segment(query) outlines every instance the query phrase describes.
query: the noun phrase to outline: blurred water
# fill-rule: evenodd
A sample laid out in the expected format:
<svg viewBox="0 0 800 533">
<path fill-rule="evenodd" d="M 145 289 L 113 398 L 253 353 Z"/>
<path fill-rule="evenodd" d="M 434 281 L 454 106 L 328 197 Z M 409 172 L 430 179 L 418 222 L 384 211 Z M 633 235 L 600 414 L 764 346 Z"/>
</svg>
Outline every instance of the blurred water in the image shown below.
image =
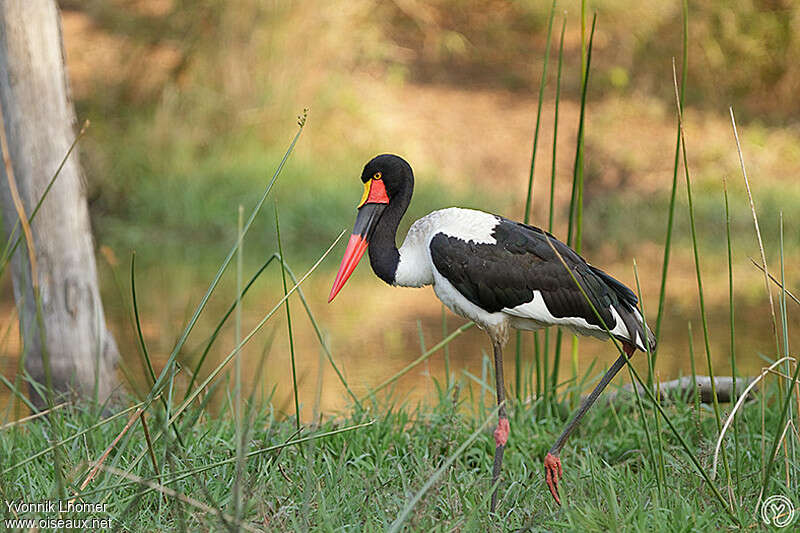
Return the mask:
<svg viewBox="0 0 800 533">
<path fill-rule="evenodd" d="M 428 349 L 443 339 L 442 308 L 431 288 L 413 290 L 388 287 L 374 278 L 363 264 L 332 305 L 327 304 L 327 294 L 333 274 L 329 269 L 314 275 L 302 288 L 328 340 L 333 357 L 354 393 L 361 398 L 369 393 L 370 389 L 393 375 L 422 354 L 420 331 Z M 147 343 L 158 373 L 211 276 L 183 267 L 145 269 L 137 275 L 142 322 Z M 322 352 L 311 324 L 298 298 L 291 299 L 301 419 L 311 420 L 318 400 L 320 412 L 329 417 L 353 403 Z M 282 309 L 248 345 L 242 354 L 248 391 L 254 386 L 263 399 L 274 390 L 272 401 L 282 414 L 292 415 L 294 411 L 285 313 Z M 688 348 L 687 321 L 693 320 L 695 363 L 698 374 L 708 374 L 701 324 L 693 307 L 668 302 L 658 353 L 656 375 L 662 381 L 692 372 Z M 754 375 L 764 364 L 758 353 L 774 353 L 775 342 L 766 297 L 763 302 L 737 302 L 737 365 L 740 375 Z M 481 388 L 471 375 L 493 384 L 492 375 L 481 375 L 493 365 L 482 358 L 492 355 L 487 335 L 472 327 L 448 345 L 451 377 L 473 387 L 472 401 L 481 401 Z M 146 380 L 126 305 L 113 283 L 108 279 L 104 291 L 107 312 L 127 369 L 141 395 Z M 397 381 L 393 387 L 378 394 L 382 399 L 390 389 L 394 399 L 412 403 L 437 401 L 434 380 L 445 381 L 445 357 L 442 349 Z M 233 285 L 226 279 L 212 298 L 180 358 L 183 368 L 192 369 L 215 325 L 233 299 Z M 247 333 L 280 298 L 278 271 L 265 274 L 244 300 L 243 333 Z M 728 311 L 723 305 L 709 308 L 710 337 L 714 370 L 717 375 L 730 375 Z M 589 378 L 594 378 L 618 356 L 611 343 L 582 337 L 578 356 L 580 378 L 595 363 Z M 201 373 L 203 378 L 234 346 L 232 318 L 220 335 Z M 16 372 L 18 346 L 6 341 L 0 368 L 12 382 Z M 515 344 L 513 335 L 504 352 L 507 389 L 515 387 Z M 565 333 L 562 348 L 559 381 L 571 378 L 571 334 Z M 527 382 L 533 359 L 533 333 L 523 333 L 523 384 Z M 272 348 L 267 352 L 262 375 L 257 379 L 256 370 L 270 333 L 276 334 Z M 447 311 L 445 315 L 447 332 L 455 330 L 466 321 Z M 634 363 L 642 375 L 647 375 L 646 358 L 637 353 Z M 8 390 L 0 391 L 0 410 L 8 404 Z M 790 346 L 800 342 L 800 334 L 790 331 Z M 551 367 L 556 330 L 550 329 Z M 189 374 L 183 371 L 178 387 L 185 387 Z M 482 399 L 493 403 L 493 393 L 485 392 Z M 618 382 L 628 382 L 628 372 L 622 372 Z M 10 307 L 6 304 L 2 308 L 7 318 Z M 648 310 L 648 318 L 654 322 L 656 317 Z M 545 337 L 540 332 L 540 347 Z"/>
</svg>

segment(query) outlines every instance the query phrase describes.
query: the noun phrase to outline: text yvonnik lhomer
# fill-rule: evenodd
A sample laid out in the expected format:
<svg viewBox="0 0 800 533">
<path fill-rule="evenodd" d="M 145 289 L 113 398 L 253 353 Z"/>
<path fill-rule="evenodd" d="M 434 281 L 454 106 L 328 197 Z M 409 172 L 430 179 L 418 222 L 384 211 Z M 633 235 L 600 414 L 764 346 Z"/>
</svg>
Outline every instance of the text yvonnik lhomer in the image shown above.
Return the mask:
<svg viewBox="0 0 800 533">
<path fill-rule="evenodd" d="M 15 515 L 31 513 L 53 514 L 57 513 L 62 514 L 81 513 L 102 514 L 106 513 L 108 503 L 94 503 L 67 501 L 53 501 L 49 500 L 45 501 L 32 503 L 31 502 L 13 501 L 4 501 L 8 511 Z"/>
</svg>

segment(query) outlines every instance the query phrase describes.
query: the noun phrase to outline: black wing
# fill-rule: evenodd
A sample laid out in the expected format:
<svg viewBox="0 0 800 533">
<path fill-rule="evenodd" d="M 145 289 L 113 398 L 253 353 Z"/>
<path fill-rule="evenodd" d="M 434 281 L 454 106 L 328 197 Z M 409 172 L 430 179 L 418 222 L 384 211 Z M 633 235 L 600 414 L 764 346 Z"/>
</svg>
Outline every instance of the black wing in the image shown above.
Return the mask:
<svg viewBox="0 0 800 533">
<path fill-rule="evenodd" d="M 617 323 L 610 308 L 614 307 L 631 335 L 640 334 L 642 339 L 649 338 L 654 350 L 653 333 L 646 334 L 635 309 L 639 301 L 630 289 L 601 270 L 590 265 L 572 249 L 541 229 L 499 217 L 499 222 L 492 232 L 497 244 L 481 244 L 440 233 L 434 236 L 429 246 L 435 268 L 469 301 L 489 312 L 498 312 L 532 301 L 534 291 L 540 291 L 549 312 L 554 318 L 579 317 L 602 330 L 601 322 L 548 242 L 548 238 L 590 298 L 609 330 L 613 330 Z"/>
</svg>

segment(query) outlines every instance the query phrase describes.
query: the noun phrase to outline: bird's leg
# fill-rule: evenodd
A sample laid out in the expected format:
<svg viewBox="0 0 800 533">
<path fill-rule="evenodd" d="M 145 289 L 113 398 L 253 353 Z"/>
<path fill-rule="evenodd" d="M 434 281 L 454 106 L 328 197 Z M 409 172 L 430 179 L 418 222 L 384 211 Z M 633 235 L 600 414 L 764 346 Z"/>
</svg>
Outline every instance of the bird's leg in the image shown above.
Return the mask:
<svg viewBox="0 0 800 533">
<path fill-rule="evenodd" d="M 561 462 L 558 456 L 561 450 L 572 431 L 578 426 L 582 418 L 610 382 L 626 363 L 627 358 L 631 356 L 635 349 L 633 345 L 623 342 L 623 349 L 626 355 L 621 355 L 608 370 L 588 397 L 584 399 L 579 409 L 564 429 L 544 459 L 545 473 L 545 480 L 556 503 L 561 504 L 558 489 L 558 482 L 561 478 L 563 472 Z"/>
<path fill-rule="evenodd" d="M 505 446 L 507 441 L 510 429 L 509 422 L 506 414 L 503 370 L 502 349 L 502 345 L 500 342 L 493 340 L 493 347 L 495 363 L 497 402 L 499 407 L 498 414 L 498 424 L 494 432 L 494 437 L 496 444 L 493 469 L 492 484 L 495 487 L 491 499 L 490 513 L 494 513 L 496 508 L 497 495 L 499 486 L 496 486 L 500 474 Z"/>
</svg>

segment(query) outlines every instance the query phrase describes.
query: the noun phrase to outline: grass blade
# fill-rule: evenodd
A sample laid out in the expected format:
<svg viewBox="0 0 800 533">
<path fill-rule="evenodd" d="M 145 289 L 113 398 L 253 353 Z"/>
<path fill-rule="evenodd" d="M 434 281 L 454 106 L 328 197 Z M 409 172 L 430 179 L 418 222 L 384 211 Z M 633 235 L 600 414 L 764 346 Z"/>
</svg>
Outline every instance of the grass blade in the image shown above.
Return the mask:
<svg viewBox="0 0 800 533">
<path fill-rule="evenodd" d="M 90 125 L 90 121 L 86 120 L 78 134 L 73 141 L 44 190 L 27 220 L 28 225 L 32 224 L 40 208 L 51 189 L 69 157 L 79 141 L 83 136 Z M 0 257 L 0 277 L 4 272 L 5 268 L 10 258 L 14 254 L 22 239 L 22 235 L 18 235 L 12 247 L 11 241 L 20 222 L 18 219 L 9 234 L 8 240 Z"/>
<path fill-rule="evenodd" d="M 730 341 L 730 353 L 732 385 L 732 391 L 731 400 L 735 405 L 738 401 L 736 382 L 737 377 L 736 360 L 735 340 L 734 287 L 731 232 L 731 222 L 728 197 L 727 181 L 723 175 L 723 188 L 725 209 L 726 227 L 726 238 L 727 252 L 729 291 L 729 319 Z M 741 495 L 741 460 L 739 448 L 739 436 L 738 427 L 734 418 L 732 418 L 733 426 L 734 448 L 734 461 L 736 488 L 736 493 Z"/>
<path fill-rule="evenodd" d="M 534 172 L 540 126 L 543 97 L 547 76 L 547 68 L 549 60 L 553 22 L 556 4 L 556 0 L 553 0 L 550 11 L 548 22 L 548 27 L 546 39 L 546 45 L 542 73 L 540 81 L 538 98 L 536 123 L 534 131 L 533 142 L 525 207 L 524 216 L 524 223 L 528 224 L 530 220 L 530 215 L 533 203 L 534 183 Z"/>
<path fill-rule="evenodd" d="M 784 288 L 780 293 L 780 297 L 779 301 L 780 309 L 783 338 L 783 345 L 784 351 L 782 355 L 789 356 L 788 318 L 786 308 L 786 292 Z M 784 240 L 783 213 L 781 210 L 779 214 L 780 253 L 781 286 L 785 288 Z M 786 479 L 787 487 L 790 487 L 790 477 L 789 456 L 786 441 L 784 441 Z M 790 400 L 788 403 L 788 418 L 790 422 L 793 420 L 792 405 Z M 791 372 L 791 366 L 787 361 L 785 371 L 787 375 Z M 792 388 L 788 392 L 788 399 L 791 399 Z"/>
<path fill-rule="evenodd" d="M 581 10 L 582 32 L 582 64 L 585 56 L 585 65 L 582 71 L 582 84 L 579 125 L 576 144 L 576 152 L 573 171 L 573 182 L 569 218 L 567 244 L 571 246 L 580 254 L 582 242 L 583 200 L 583 156 L 586 100 L 594 36 L 596 27 L 597 15 L 596 11 L 593 17 L 588 49 L 584 50 L 584 41 L 585 35 L 584 20 L 585 0 L 583 0 Z M 573 377 L 578 375 L 578 337 L 573 335 L 571 345 Z M 579 398 L 579 391 L 574 391 L 571 398 L 571 403 L 576 404 Z"/>
<path fill-rule="evenodd" d="M 293 393 L 296 417 L 296 429 L 300 430 L 300 412 L 298 394 L 294 344 L 292 328 L 292 324 L 289 300 L 285 299 L 285 304 L 287 319 L 287 325 L 291 364 L 292 376 Z M 278 246 L 280 256 L 284 257 L 282 249 L 277 203 L 275 205 L 275 223 Z M 287 292 L 286 270 L 283 267 L 283 260 L 281 263 L 281 273 L 284 296 Z"/>
<path fill-rule="evenodd" d="M 58 404 L 51 409 L 44 410 L 34 414 L 0 425 L 0 431 L 23 424 L 32 420 L 34 420 L 65 407 L 72 405 L 71 401 Z"/>
<path fill-rule="evenodd" d="M 663 498 L 663 487 L 665 483 L 666 476 L 664 470 L 663 444 L 658 416 L 654 416 L 656 437 L 658 450 L 658 456 L 657 460 L 652 446 L 648 426 L 644 414 L 639 393 L 637 392 L 637 400 L 647 437 L 648 444 L 654 463 L 659 491 L 659 496 Z M 633 266 L 637 292 L 641 308 L 641 315 L 644 322 L 644 330 L 648 331 L 647 316 L 640 284 L 637 264 L 634 258 Z M 648 376 L 655 374 L 653 354 L 651 352 L 649 343 L 644 343 L 647 349 L 646 354 L 648 362 Z M 656 395 L 656 399 L 660 402 L 660 395 Z"/>
<path fill-rule="evenodd" d="M 780 292 L 781 297 L 779 302 L 781 315 L 781 322 L 783 338 L 783 355 L 788 356 L 790 352 L 789 348 L 788 325 L 788 319 L 786 307 L 785 273 L 784 248 L 784 235 L 783 212 L 779 212 L 780 222 L 780 258 L 781 280 L 780 285 L 782 289 Z M 787 368 L 787 375 L 788 373 L 788 366 Z"/>
<path fill-rule="evenodd" d="M 685 135 L 683 124 L 683 118 L 678 87 L 675 63 L 673 58 L 673 79 L 680 134 L 682 158 L 687 191 L 688 209 L 698 291 L 698 295 L 706 356 L 711 380 L 711 386 L 715 419 L 718 433 L 722 431 L 722 425 L 715 383 L 713 375 L 707 315 L 705 305 L 700 263 L 700 258 L 698 246 L 692 194 Z M 723 463 L 725 467 L 726 477 L 730 485 L 731 476 L 726 454 L 723 449 Z"/>
<path fill-rule="evenodd" d="M 189 335 L 196 324 L 210 297 L 225 272 L 238 248 L 238 241 L 236 242 L 225 258 L 185 328 L 179 338 L 146 401 L 151 402 L 153 397 L 160 391 L 169 374 L 169 370 L 175 363 L 175 359 L 187 340 Z M 242 238 L 246 235 L 280 174 L 285 164 L 292 152 L 303 130 L 305 123 L 305 114 L 298 124 L 299 128 L 261 197 L 252 211 L 242 230 Z"/>
<path fill-rule="evenodd" d="M 558 124 L 562 68 L 563 62 L 564 39 L 566 24 L 566 15 L 562 21 L 559 48 L 556 87 L 554 109 L 553 138 L 548 216 L 548 232 L 552 232 L 554 216 L 554 198 L 557 156 Z M 558 361 L 560 354 L 556 354 L 554 358 L 553 373 L 551 378 L 549 367 L 549 353 L 550 329 L 546 328 L 544 334 L 544 379 L 543 387 L 545 416 L 550 416 L 553 402 L 552 383 L 558 383 Z"/>
<path fill-rule="evenodd" d="M 796 304 L 800 305 L 800 299 L 791 292 L 778 280 L 771 274 L 768 274 L 769 279 L 779 288 L 783 291 L 785 291 L 787 296 L 793 300 Z M 764 272 L 764 268 L 753 259 L 749 258 L 755 267 Z"/>
<path fill-rule="evenodd" d="M 733 108 L 729 106 L 732 126 L 741 168 L 745 184 L 759 246 L 763 268 L 765 285 L 769 300 L 773 330 L 775 336 L 776 348 L 776 353 L 780 353 L 780 343 L 778 335 L 777 323 L 772 293 L 769 284 L 769 275 L 765 252 L 755 207 L 747 175 L 742 151 L 736 126 Z"/>
<path fill-rule="evenodd" d="M 661 284 L 655 333 L 656 339 L 659 340 L 666 296 L 666 281 L 671 249 L 672 234 L 673 230 L 677 188 L 681 137 L 680 124 L 676 128 L 676 143 L 673 170 L 673 176 L 668 215 L 667 230 L 664 249 L 664 258 L 662 263 Z M 682 64 L 679 100 L 679 108 L 683 110 L 688 68 L 688 0 L 682 0 Z M 652 384 L 652 376 L 648 376 L 648 384 Z"/>
<path fill-rule="evenodd" d="M 0 372 L 0 382 L 7 387 L 14 397 L 18 398 L 32 413 L 36 413 L 39 411 L 36 407 L 27 397 L 20 389 L 21 388 L 12 383 Z"/>
<path fill-rule="evenodd" d="M 131 257 L 130 281 L 131 285 L 132 302 L 134 317 L 134 323 L 136 330 L 137 338 L 141 352 L 149 378 L 148 384 L 151 388 L 156 381 L 156 377 L 144 338 L 141 325 L 137 297 L 135 277 L 135 262 L 136 254 L 134 250 Z"/>
<path fill-rule="evenodd" d="M 151 381 L 148 381 L 148 386 L 152 387 L 155 383 L 156 379 L 151 359 L 146 345 L 141 326 L 136 289 L 135 276 L 135 259 L 136 255 L 134 250 L 131 259 L 131 286 L 132 302 L 134 314 L 134 321 L 136 329 L 137 337 L 141 351 L 141 355 L 143 359 Z M 183 446 L 183 441 L 180 432 L 177 427 L 173 426 L 176 437 Z M 162 405 L 168 414 L 169 408 L 167 401 L 162 395 L 160 399 Z"/>
<path fill-rule="evenodd" d="M 232 497 L 234 504 L 234 521 L 238 522 L 241 518 L 243 505 L 241 492 L 244 470 L 245 434 L 242 399 L 242 356 L 236 358 L 235 365 L 235 383 L 234 388 L 235 410 L 236 465 L 234 481 L 232 489 Z M 241 312 L 241 299 L 244 245 L 242 232 L 243 224 L 243 207 L 240 203 L 237 214 L 237 239 L 238 245 L 236 267 L 236 293 L 234 339 L 237 346 L 241 340 L 242 317 Z"/>
<path fill-rule="evenodd" d="M 545 54 L 539 89 L 537 109 L 537 115 L 534 133 L 524 215 L 523 219 L 525 224 L 529 224 L 531 211 L 533 203 L 535 163 L 539 136 L 544 89 L 546 82 L 551 43 L 552 28 L 556 4 L 556 0 L 553 0 L 549 15 Z M 518 401 L 522 400 L 522 332 L 518 330 L 516 334 L 515 369 L 515 390 Z M 535 353 L 537 372 L 537 398 L 540 394 L 540 386 L 541 376 L 538 349 Z"/>
<path fill-rule="evenodd" d="M 432 355 L 445 346 L 462 333 L 474 325 L 474 322 L 468 322 L 457 329 L 441 341 L 391 377 L 382 382 L 377 386 L 370 390 L 360 401 L 364 401 L 378 392 L 395 382 L 401 377 L 426 360 Z"/>
</svg>

